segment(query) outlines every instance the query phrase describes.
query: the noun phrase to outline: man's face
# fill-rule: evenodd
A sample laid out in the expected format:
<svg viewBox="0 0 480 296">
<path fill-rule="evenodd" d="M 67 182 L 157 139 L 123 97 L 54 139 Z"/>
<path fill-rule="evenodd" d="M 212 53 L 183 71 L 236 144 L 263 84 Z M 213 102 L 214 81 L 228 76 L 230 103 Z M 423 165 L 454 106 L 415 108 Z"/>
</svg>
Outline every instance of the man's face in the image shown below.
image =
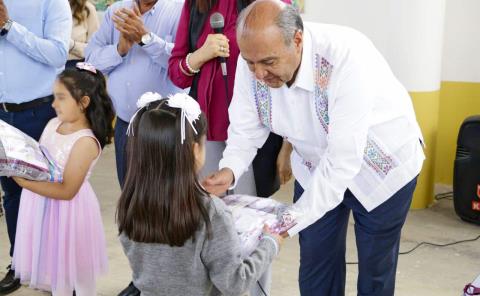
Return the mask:
<svg viewBox="0 0 480 296">
<path fill-rule="evenodd" d="M 272 88 L 278 88 L 289 82 L 293 79 L 300 64 L 302 48 L 302 33 L 299 31 L 295 33 L 295 37 L 291 40 L 290 44 L 286 46 L 282 33 L 277 27 L 272 25 L 260 32 L 250 32 L 244 35 L 240 36 L 238 42 L 242 57 L 246 60 L 249 68 L 255 75 L 257 80 L 262 81 Z"/>
</svg>

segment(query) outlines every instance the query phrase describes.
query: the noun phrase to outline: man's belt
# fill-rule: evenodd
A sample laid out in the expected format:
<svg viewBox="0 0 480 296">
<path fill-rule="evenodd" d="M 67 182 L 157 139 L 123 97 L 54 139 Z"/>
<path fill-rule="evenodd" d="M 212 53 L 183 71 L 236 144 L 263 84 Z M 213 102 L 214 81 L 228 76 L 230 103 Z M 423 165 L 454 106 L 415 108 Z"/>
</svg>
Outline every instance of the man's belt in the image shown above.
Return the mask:
<svg viewBox="0 0 480 296">
<path fill-rule="evenodd" d="M 53 101 L 53 97 L 52 95 L 40 98 L 31 101 L 18 104 L 12 103 L 0 103 L 0 109 L 5 112 L 19 112 L 27 110 L 32 108 L 37 107 L 43 104 L 52 102 Z"/>
</svg>

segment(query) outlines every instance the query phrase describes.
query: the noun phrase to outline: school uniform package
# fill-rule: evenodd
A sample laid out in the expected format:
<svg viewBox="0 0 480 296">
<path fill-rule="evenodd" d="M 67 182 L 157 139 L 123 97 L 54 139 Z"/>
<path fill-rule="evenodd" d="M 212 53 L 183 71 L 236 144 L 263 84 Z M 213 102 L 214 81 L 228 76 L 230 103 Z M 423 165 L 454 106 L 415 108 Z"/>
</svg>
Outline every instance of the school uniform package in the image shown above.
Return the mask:
<svg viewBox="0 0 480 296">
<path fill-rule="evenodd" d="M 291 208 L 287 205 L 270 198 L 263 198 L 245 195 L 228 195 L 222 199 L 230 210 L 234 219 L 235 227 L 242 243 L 242 253 L 243 257 L 250 255 L 255 249 L 261 237 L 263 231 L 264 225 L 267 225 L 273 233 L 279 234 L 286 231 L 295 225 L 298 217 L 298 213 L 293 212 Z"/>
<path fill-rule="evenodd" d="M 48 151 L 32 138 L 14 127 L 0 120 L 0 176 L 12 177 L 13 176 L 22 177 L 30 180 L 39 181 L 62 182 L 62 174 L 60 170 L 54 162 L 49 156 Z"/>
</svg>

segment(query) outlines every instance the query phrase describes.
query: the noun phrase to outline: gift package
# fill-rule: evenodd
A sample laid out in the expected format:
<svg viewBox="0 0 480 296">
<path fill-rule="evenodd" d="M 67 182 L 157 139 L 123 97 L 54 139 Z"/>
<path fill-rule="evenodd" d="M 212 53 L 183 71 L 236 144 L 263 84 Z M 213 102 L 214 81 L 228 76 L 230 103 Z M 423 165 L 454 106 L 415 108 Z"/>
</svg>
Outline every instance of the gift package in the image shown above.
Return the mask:
<svg viewBox="0 0 480 296">
<path fill-rule="evenodd" d="M 8 176 L 6 177 L 16 176 L 35 181 L 39 181 L 62 182 L 62 173 L 60 169 L 55 163 L 53 159 L 49 156 L 48 151 L 32 138 L 16 128 L 0 120 L 0 176 Z"/>
<path fill-rule="evenodd" d="M 257 246 L 265 225 L 274 233 L 279 234 L 285 232 L 296 224 L 297 215 L 293 212 L 289 206 L 270 198 L 263 198 L 244 195 L 230 195 L 222 198 L 233 215 L 236 229 L 241 241 L 242 251 L 242 255 L 245 257 L 252 253 Z"/>
</svg>

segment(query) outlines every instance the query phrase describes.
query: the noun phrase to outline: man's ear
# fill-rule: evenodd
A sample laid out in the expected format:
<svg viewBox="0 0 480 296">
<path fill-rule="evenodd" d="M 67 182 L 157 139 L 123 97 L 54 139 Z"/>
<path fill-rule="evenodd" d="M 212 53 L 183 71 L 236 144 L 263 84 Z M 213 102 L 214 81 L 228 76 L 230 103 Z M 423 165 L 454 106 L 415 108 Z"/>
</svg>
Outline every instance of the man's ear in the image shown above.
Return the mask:
<svg viewBox="0 0 480 296">
<path fill-rule="evenodd" d="M 301 30 L 297 30 L 294 35 L 293 41 L 294 45 L 298 52 L 302 50 L 303 38 L 303 31 Z"/>
</svg>

